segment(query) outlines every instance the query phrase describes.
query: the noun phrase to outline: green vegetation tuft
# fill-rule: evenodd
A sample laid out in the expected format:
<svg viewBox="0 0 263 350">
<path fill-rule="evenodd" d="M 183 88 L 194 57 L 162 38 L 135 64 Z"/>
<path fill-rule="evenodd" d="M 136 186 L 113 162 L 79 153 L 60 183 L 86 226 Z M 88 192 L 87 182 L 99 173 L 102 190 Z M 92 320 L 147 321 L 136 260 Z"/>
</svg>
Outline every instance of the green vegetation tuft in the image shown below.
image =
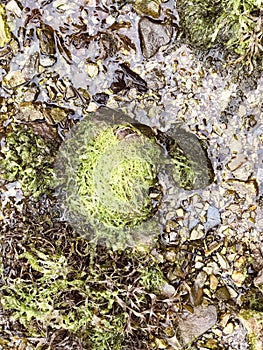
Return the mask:
<svg viewBox="0 0 263 350">
<path fill-rule="evenodd" d="M 198 0 L 194 1 L 180 0 L 177 3 L 177 8 L 180 18 L 180 22 L 181 30 L 191 43 L 199 47 L 209 48 L 217 44 L 221 44 L 236 53 L 242 58 L 246 57 L 247 61 L 252 64 L 253 58 L 260 55 L 263 50 L 262 13 L 262 0 Z"/>
<path fill-rule="evenodd" d="M 1 148 L 2 158 L 0 161 L 0 168 L 3 173 L 4 179 L 10 182 L 17 181 L 20 183 L 22 190 L 25 196 L 31 195 L 36 199 L 43 193 L 50 189 L 54 180 L 54 173 L 52 169 L 52 164 L 54 161 L 54 152 L 46 143 L 43 138 L 35 134 L 32 129 L 23 125 L 16 125 L 14 124 L 11 131 L 6 135 L 5 145 Z"/>
<path fill-rule="evenodd" d="M 156 151 L 156 147 L 148 141 L 136 130 L 132 126 L 122 126 L 125 128 L 135 132 L 136 137 L 126 140 L 119 141 L 117 133 L 122 127 L 121 126 L 114 126 L 104 130 L 86 146 L 85 152 L 80 155 L 79 160 L 79 165 L 76 176 L 76 181 L 81 203 L 89 214 L 91 218 L 97 218 L 107 226 L 120 228 L 127 225 L 134 226 L 150 217 L 152 214 L 153 209 L 149 195 L 150 187 L 155 185 L 156 181 L 157 171 L 154 158 L 159 156 Z"/>
<path fill-rule="evenodd" d="M 114 259 L 116 264 L 120 259 L 121 266 L 113 268 L 113 260 L 109 260 L 112 253 L 104 251 L 108 260 L 103 261 L 105 256 L 101 259 L 100 255 L 96 256 L 90 247 L 90 259 L 88 264 L 84 265 L 79 269 L 74 259 L 83 259 L 73 250 L 68 258 L 63 254 L 54 254 L 49 248 L 40 250 L 32 246 L 31 248 L 18 256 L 17 265 L 23 265 L 23 272 L 18 276 L 5 276 L 2 268 L 3 287 L 1 287 L 0 302 L 4 309 L 11 311 L 11 318 L 18 321 L 24 326 L 29 337 L 44 337 L 49 330 L 66 330 L 80 337 L 87 344 L 89 349 L 103 350 L 112 349 L 121 350 L 132 325 L 133 331 L 140 330 L 144 319 L 143 310 L 148 306 L 147 295 L 154 292 L 158 294 L 161 285 L 165 283 L 164 277 L 157 263 L 149 256 L 137 252 L 130 252 L 130 256 L 115 253 Z M 132 279 L 126 276 L 125 268 L 120 268 L 127 257 L 133 265 Z M 138 317 L 142 318 L 141 323 L 137 323 Z M 17 270 L 21 272 L 21 266 Z"/>
<path fill-rule="evenodd" d="M 73 226 L 86 235 L 90 233 L 94 237 L 120 246 L 132 246 L 139 243 L 135 235 L 153 235 L 158 228 L 152 221 L 159 199 L 153 201 L 150 192 L 159 187 L 157 177 L 161 150 L 160 146 L 156 144 L 155 140 L 143 135 L 136 127 L 128 123 L 110 125 L 102 120 L 96 121 L 96 115 L 94 121 L 87 118 L 83 119 L 77 126 L 69 139 L 64 142 L 59 151 L 56 166 L 57 182 L 62 185 L 57 188 L 61 191 L 61 205 L 66 208 L 67 218 Z"/>
<path fill-rule="evenodd" d="M 171 157 L 171 162 L 173 165 L 173 172 L 172 170 L 174 180 L 178 186 L 183 188 L 187 190 L 189 190 L 193 189 L 193 186 L 196 180 L 197 174 L 193 168 L 193 167 L 189 159 L 181 150 L 179 147 L 175 147 L 172 152 L 170 152 Z"/>
<path fill-rule="evenodd" d="M 142 269 L 141 272 L 140 284 L 149 292 L 157 293 L 160 292 L 161 287 L 166 283 L 163 273 L 159 266 L 155 264 L 155 265 Z"/>
<path fill-rule="evenodd" d="M 32 271 L 29 279 L 17 278 L 7 285 L 2 288 L 5 295 L 1 301 L 4 308 L 13 311 L 12 315 L 13 319 L 17 319 L 27 330 L 31 336 L 39 336 L 39 331 L 44 336 L 48 327 L 52 327 L 56 329 L 60 328 L 74 332 L 83 331 L 87 331 L 90 335 L 90 340 L 92 343 L 92 349 L 108 349 L 110 344 L 114 344 L 114 338 L 117 336 L 120 342 L 126 317 L 123 312 L 111 319 L 110 315 L 116 294 L 104 289 L 98 290 L 90 287 L 89 281 L 87 281 L 88 276 L 81 272 L 77 273 L 68 263 L 67 259 L 63 255 L 51 256 L 46 254 L 41 251 L 34 248 L 31 252 L 26 252 L 18 257 L 25 260 L 25 264 Z M 73 293 L 79 295 L 81 302 L 77 303 L 68 296 Z M 108 315 L 108 319 L 101 319 L 95 314 Z M 70 278 L 73 274 L 75 278 Z M 96 279 L 97 276 L 91 276 Z"/>
</svg>

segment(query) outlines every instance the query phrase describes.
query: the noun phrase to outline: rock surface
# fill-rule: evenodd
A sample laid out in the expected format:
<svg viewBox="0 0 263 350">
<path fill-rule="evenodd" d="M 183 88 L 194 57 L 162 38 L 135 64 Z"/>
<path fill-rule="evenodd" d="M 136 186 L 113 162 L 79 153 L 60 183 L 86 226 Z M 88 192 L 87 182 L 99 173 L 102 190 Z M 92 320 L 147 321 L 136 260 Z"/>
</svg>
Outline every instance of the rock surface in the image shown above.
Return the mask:
<svg viewBox="0 0 263 350">
<path fill-rule="evenodd" d="M 172 34 L 172 30 L 171 26 L 163 24 L 163 23 L 151 20 L 145 17 L 140 20 L 139 25 L 139 32 L 142 52 L 144 56 L 148 59 L 155 55 L 162 46 L 166 45 L 170 42 Z"/>
<path fill-rule="evenodd" d="M 179 339 L 180 337 L 185 345 L 189 343 L 204 333 L 216 324 L 217 318 L 217 311 L 214 305 L 207 306 L 199 306 L 194 308 L 194 314 L 187 314 L 186 316 L 179 319 L 178 329 L 179 333 Z"/>
</svg>

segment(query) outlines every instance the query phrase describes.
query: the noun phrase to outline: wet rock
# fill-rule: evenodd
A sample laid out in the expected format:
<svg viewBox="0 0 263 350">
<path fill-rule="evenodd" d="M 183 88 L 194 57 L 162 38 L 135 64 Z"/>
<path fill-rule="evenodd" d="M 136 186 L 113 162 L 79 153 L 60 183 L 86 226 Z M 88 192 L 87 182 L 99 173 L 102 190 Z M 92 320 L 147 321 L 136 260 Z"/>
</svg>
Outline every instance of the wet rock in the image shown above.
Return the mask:
<svg viewBox="0 0 263 350">
<path fill-rule="evenodd" d="M 6 5 L 6 10 L 7 10 L 13 14 L 15 16 L 19 18 L 21 18 L 22 14 L 22 7 L 21 3 L 15 0 L 10 0 Z"/>
<path fill-rule="evenodd" d="M 203 334 L 207 331 L 214 326 L 217 320 L 217 312 L 215 306 L 211 305 L 206 306 L 199 306 L 194 308 L 194 313 L 192 314 L 188 313 L 185 317 L 180 317 L 178 327 L 179 338 L 181 339 L 184 344 L 187 344 L 198 337 Z"/>
<path fill-rule="evenodd" d="M 11 89 L 24 84 L 25 83 L 30 81 L 33 77 L 39 73 L 39 55 L 36 51 L 34 54 L 30 55 L 28 59 L 24 64 L 22 70 L 14 70 L 9 72 L 4 78 L 2 83 L 6 88 Z"/>
<path fill-rule="evenodd" d="M 85 70 L 89 77 L 93 79 L 97 76 L 99 72 L 99 68 L 97 64 L 92 62 L 87 62 L 89 63 L 85 64 Z"/>
<path fill-rule="evenodd" d="M 157 18 L 160 16 L 161 8 L 159 3 L 158 0 L 137 0 L 134 5 L 134 9 L 140 14 L 152 17 L 153 18 Z"/>
<path fill-rule="evenodd" d="M 160 292 L 163 297 L 167 298 L 171 298 L 175 295 L 176 291 L 174 287 L 170 284 L 169 283 L 165 283 L 162 287 Z"/>
<path fill-rule="evenodd" d="M 40 28 L 37 28 L 37 36 L 39 40 L 40 49 L 42 54 L 47 55 L 55 55 L 56 51 L 56 48 L 54 36 L 54 32 L 51 26 L 44 24 L 42 24 Z"/>
<path fill-rule="evenodd" d="M 217 299 L 221 300 L 225 301 L 223 300 L 228 300 L 232 297 L 231 296 L 227 288 L 226 287 L 222 287 L 220 288 L 216 291 L 215 295 L 217 298 Z"/>
<path fill-rule="evenodd" d="M 114 93 L 117 93 L 123 90 L 128 90 L 131 88 L 135 88 L 140 92 L 146 92 L 147 90 L 147 83 L 141 78 L 139 74 L 138 74 L 132 70 L 125 64 L 120 64 L 120 66 L 122 70 L 117 70 L 115 73 L 115 78 L 112 84 L 111 83 L 111 88 Z"/>
<path fill-rule="evenodd" d="M 9 27 L 7 23 L 7 19 L 5 10 L 4 6 L 0 4 L 0 47 L 4 47 L 11 39 L 11 33 Z"/>
<path fill-rule="evenodd" d="M 11 71 L 5 76 L 2 83 L 6 88 L 11 89 L 24 84 L 27 81 L 24 75 L 21 71 Z"/>
<path fill-rule="evenodd" d="M 154 21 L 144 17 L 139 21 L 139 33 L 142 52 L 144 56 L 148 59 L 155 55 L 161 47 L 169 43 L 171 39 L 172 33 L 172 28 L 171 26 L 158 21 Z"/>
<path fill-rule="evenodd" d="M 209 206 L 209 207 L 207 211 L 207 219 L 204 225 L 206 231 L 207 231 L 212 228 L 218 226 L 221 222 L 221 218 L 220 214 L 219 209 L 213 206 Z"/>
<path fill-rule="evenodd" d="M 40 65 L 44 67 L 49 67 L 53 66 L 56 62 L 56 58 L 51 56 L 41 55 L 40 58 Z"/>
<path fill-rule="evenodd" d="M 195 135 L 186 131 L 181 128 L 171 128 L 167 133 L 168 136 L 167 145 L 169 155 L 174 159 L 173 177 L 178 186 L 188 190 L 204 188 L 212 183 L 214 178 L 214 174 L 211 162 L 207 154 L 206 150 L 203 146 L 200 139 Z"/>
<path fill-rule="evenodd" d="M 106 105 L 109 99 L 109 95 L 105 93 L 98 93 L 93 96 L 93 100 L 97 103 L 101 105 Z"/>
<path fill-rule="evenodd" d="M 56 61 L 55 57 L 54 57 L 56 53 L 56 46 L 55 42 L 54 31 L 52 27 L 48 25 L 42 23 L 40 28 L 37 28 L 37 36 L 39 40 L 40 51 L 41 53 L 40 60 L 40 64 L 44 67 L 49 67 L 53 65 Z"/>
<path fill-rule="evenodd" d="M 53 125 L 63 121 L 63 120 L 67 118 L 67 117 L 70 112 L 70 110 L 58 107 L 59 106 L 51 105 L 44 105 L 40 102 L 33 103 L 29 102 L 25 102 L 20 104 L 18 113 L 16 115 L 16 119 L 22 120 L 25 121 L 32 122 L 40 120 L 44 120 L 49 124 Z"/>
</svg>

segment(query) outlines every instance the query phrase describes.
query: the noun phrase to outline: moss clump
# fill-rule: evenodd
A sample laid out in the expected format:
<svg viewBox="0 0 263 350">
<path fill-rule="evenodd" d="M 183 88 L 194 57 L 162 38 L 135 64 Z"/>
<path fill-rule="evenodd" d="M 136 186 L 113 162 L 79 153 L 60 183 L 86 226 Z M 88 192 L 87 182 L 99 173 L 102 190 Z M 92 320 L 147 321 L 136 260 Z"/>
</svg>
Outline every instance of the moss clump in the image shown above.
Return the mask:
<svg viewBox="0 0 263 350">
<path fill-rule="evenodd" d="M 222 44 L 236 53 L 243 57 L 245 56 L 251 61 L 252 56 L 256 56 L 263 50 L 262 43 L 263 38 L 261 25 L 262 17 L 262 6 L 260 0 L 202 0 L 193 1 L 179 0 L 177 6 L 180 18 L 181 29 L 185 36 L 194 44 L 199 47 L 209 48 L 216 44 Z"/>
<path fill-rule="evenodd" d="M 116 294 L 104 289 L 96 290 L 89 281 L 88 277 L 85 273 L 77 272 L 68 262 L 64 255 L 50 255 L 34 248 L 30 252 L 26 252 L 18 257 L 24 260 L 24 266 L 30 266 L 31 272 L 27 279 L 21 278 L 17 278 L 2 287 L 2 291 L 5 295 L 0 299 L 4 309 L 13 311 L 12 315 L 13 319 L 17 319 L 27 330 L 30 335 L 35 337 L 44 336 L 49 327 L 56 329 L 62 329 L 70 331 L 74 333 L 81 331 L 89 335 L 87 340 L 91 349 L 105 350 L 114 346 L 114 349 L 121 349 L 121 344 L 123 340 L 122 332 L 123 333 L 126 317 L 125 312 L 121 312 L 113 317 L 102 317 L 102 315 L 110 315 L 115 299 Z M 90 277 L 96 282 L 98 276 L 94 275 Z M 76 300 L 70 299 L 70 295 L 75 295 Z"/>
<path fill-rule="evenodd" d="M 11 255 L 6 256 L 4 251 L 3 266 L 1 273 L 2 284 L 0 290 L 0 303 L 5 310 L 9 310 L 13 323 L 17 325 L 14 321 L 19 321 L 24 327 L 24 337 L 46 338 L 46 342 L 56 333 L 63 334 L 67 331 L 68 336 L 78 338 L 83 347 L 93 350 L 123 349 L 125 344 L 129 343 L 132 338 L 144 339 L 148 343 L 148 327 L 155 326 L 158 320 L 153 309 L 153 317 L 145 317 L 149 308 L 150 295 L 158 290 L 165 281 L 158 263 L 149 255 L 130 250 L 123 252 L 112 252 L 98 247 L 94 250 L 83 238 L 74 238 L 67 232 L 55 232 L 54 240 L 49 240 L 54 233 L 54 229 L 39 233 L 39 228 L 31 227 L 28 231 L 28 241 L 26 246 L 14 235 Z M 15 262 L 13 271 L 6 269 L 8 261 L 12 257 Z M 17 249 L 22 244 L 24 252 L 17 256 Z M 35 247 L 42 241 L 41 250 Z M 59 336 L 57 342 L 62 341 Z M 7 240 L 4 236 L 2 242 Z M 59 241 L 62 234 L 63 239 Z M 158 311 L 160 306 L 156 305 Z M 157 316 L 162 318 L 163 314 Z"/>
<path fill-rule="evenodd" d="M 156 205 L 151 198 L 151 191 L 158 186 L 157 174 L 159 169 L 157 165 L 161 152 L 160 148 L 154 141 L 144 135 L 134 126 L 128 123 L 111 125 L 107 122 L 96 120 L 96 115 L 94 120 L 83 119 L 74 131 L 73 136 L 66 141 L 62 146 L 59 153 L 57 165 L 57 177 L 59 182 L 63 183 L 63 190 L 66 195 L 61 204 L 67 207 L 69 218 L 79 216 L 95 230 L 101 232 L 122 230 L 128 227 L 138 226 L 152 217 L 156 209 Z"/>
<path fill-rule="evenodd" d="M 141 274 L 140 283 L 148 292 L 156 293 L 160 292 L 161 287 L 166 283 L 162 270 L 160 269 L 158 265 L 154 265 L 148 267 L 141 270 Z"/>
<path fill-rule="evenodd" d="M 155 151 L 156 147 L 148 141 L 131 126 L 118 126 L 107 128 L 103 131 L 87 145 L 85 152 L 80 158 L 78 170 L 76 176 L 76 181 L 78 185 L 81 202 L 89 214 L 92 218 L 96 217 L 107 226 L 114 227 L 121 227 L 128 225 L 134 226 L 152 216 L 153 209 L 149 195 L 150 187 L 156 184 L 157 171 L 154 159 L 156 155 Z M 119 141 L 117 134 L 122 129 L 131 132 L 135 132 L 134 138 Z"/>
<path fill-rule="evenodd" d="M 192 165 L 189 159 L 182 151 L 179 147 L 177 147 L 170 153 L 172 157 L 171 160 L 172 165 L 173 163 L 173 177 L 175 181 L 178 185 L 179 186 L 187 190 L 189 190 L 193 189 L 194 184 L 196 180 L 197 174 L 194 170 Z"/>
<path fill-rule="evenodd" d="M 32 129 L 23 125 L 13 125 L 11 131 L 7 133 L 5 144 L 1 149 L 3 157 L 0 161 L 0 169 L 2 170 L 4 179 L 10 182 L 17 181 L 20 183 L 23 193 L 27 196 L 31 195 L 36 199 L 43 193 L 50 188 L 54 180 L 53 175 L 52 164 L 54 160 L 54 151 L 48 146 L 43 138 L 35 134 Z"/>
</svg>

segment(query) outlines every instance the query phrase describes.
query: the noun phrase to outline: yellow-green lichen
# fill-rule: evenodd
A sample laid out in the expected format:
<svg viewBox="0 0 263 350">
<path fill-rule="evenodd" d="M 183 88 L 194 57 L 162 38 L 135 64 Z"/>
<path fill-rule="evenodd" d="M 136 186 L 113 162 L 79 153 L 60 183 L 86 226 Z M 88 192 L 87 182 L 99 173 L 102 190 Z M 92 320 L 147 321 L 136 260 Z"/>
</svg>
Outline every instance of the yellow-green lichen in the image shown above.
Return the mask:
<svg viewBox="0 0 263 350">
<path fill-rule="evenodd" d="M 11 39 L 11 33 L 9 27 L 7 23 L 7 18 L 5 8 L 4 6 L 0 4 L 0 47 L 4 47 Z"/>
</svg>

